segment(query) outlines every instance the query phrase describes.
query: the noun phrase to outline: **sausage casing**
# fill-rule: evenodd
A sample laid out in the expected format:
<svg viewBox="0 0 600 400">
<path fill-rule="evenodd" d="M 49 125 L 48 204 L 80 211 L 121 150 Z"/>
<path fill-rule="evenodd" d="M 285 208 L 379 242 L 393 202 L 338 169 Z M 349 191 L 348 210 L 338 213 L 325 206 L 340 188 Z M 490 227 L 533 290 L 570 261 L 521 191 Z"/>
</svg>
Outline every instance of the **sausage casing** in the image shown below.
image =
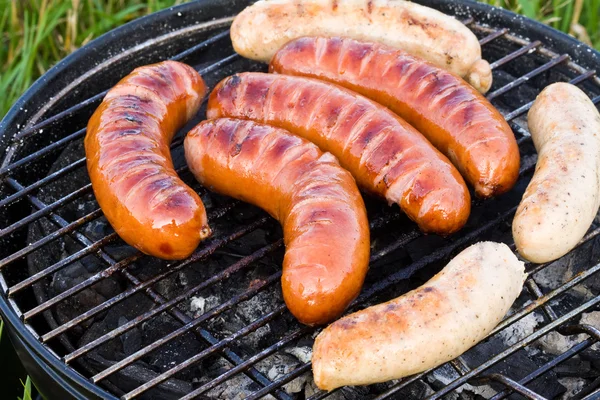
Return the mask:
<svg viewBox="0 0 600 400">
<path fill-rule="evenodd" d="M 478 90 L 485 94 L 492 85 L 492 73 L 489 63 L 481 58 L 481 47 L 474 33 L 459 21 L 434 9 L 407 1 L 373 0 L 278 0 L 276 1 L 258 1 L 241 12 L 235 19 L 231 28 L 231 37 L 234 48 L 242 56 L 260 61 L 269 62 L 278 49 L 291 40 L 304 36 L 339 36 L 382 43 L 425 59 L 464 78 Z"/>
<path fill-rule="evenodd" d="M 390 108 L 417 129 L 454 163 L 468 183 L 474 186 L 477 195 L 484 198 L 504 193 L 513 187 L 518 177 L 519 167 L 519 149 L 512 131 L 500 113 L 479 93 L 459 77 L 404 52 L 384 45 L 345 38 L 326 38 L 304 37 L 288 43 L 274 55 L 270 65 L 271 72 L 317 78 L 335 83 L 355 91 Z"/>
<path fill-rule="evenodd" d="M 465 224 L 470 212 L 470 196 L 463 179 L 447 158 L 438 151 L 413 127 L 384 107 L 358 94 L 330 83 L 308 78 L 260 73 L 241 73 L 227 78 L 220 82 L 210 95 L 207 112 L 208 118 L 231 117 L 253 120 L 286 129 L 315 143 L 324 151 L 330 152 L 338 158 L 342 166 L 351 172 L 359 185 L 368 191 L 398 205 L 423 231 L 441 234 L 449 234 L 458 230 Z"/>
<path fill-rule="evenodd" d="M 525 279 L 524 266 L 515 256 L 506 245 L 492 242 L 481 242 L 467 248 L 455 257 L 443 270 L 422 286 L 404 295 L 390 301 L 370 307 L 344 317 L 330 325 L 318 335 L 313 347 L 312 363 L 314 379 L 319 389 L 330 390 L 345 385 L 363 385 L 397 379 L 435 367 L 458 356 L 484 338 L 501 320 L 520 293 Z"/>
<path fill-rule="evenodd" d="M 315 145 L 282 129 L 247 121 L 231 119 L 217 119 L 202 122 L 189 133 L 184 142 L 186 159 L 192 172 L 203 185 L 220 193 L 234 197 L 261 207 L 282 224 L 286 249 L 283 265 L 282 285 L 283 297 L 289 309 L 298 320 L 307 325 L 323 324 L 337 318 L 359 293 L 368 267 L 370 246 L 368 221 L 363 201 L 352 175 L 340 167 L 336 158 L 328 153 L 324 153 Z"/>
<path fill-rule="evenodd" d="M 524 258 L 537 263 L 547 262 L 557 259 L 571 250 L 584 236 L 597 214 L 600 203 L 600 114 L 593 103 L 586 94 L 575 86 L 567 83 L 555 83 L 544 89 L 536 99 L 528 114 L 528 124 L 538 157 L 535 171 L 516 212 L 512 227 L 514 241 L 519 252 Z"/>
<path fill-rule="evenodd" d="M 176 131 L 196 113 L 206 92 L 206 86 L 198 73 L 186 64 L 170 61 L 137 68 L 110 90 L 88 123 L 85 144 L 88 171 L 96 198 L 108 221 L 123 240 L 144 253 L 165 259 L 181 259 L 189 256 L 201 240 L 210 234 L 204 206 L 199 196 L 178 177 L 173 166 L 169 145 Z"/>
</svg>

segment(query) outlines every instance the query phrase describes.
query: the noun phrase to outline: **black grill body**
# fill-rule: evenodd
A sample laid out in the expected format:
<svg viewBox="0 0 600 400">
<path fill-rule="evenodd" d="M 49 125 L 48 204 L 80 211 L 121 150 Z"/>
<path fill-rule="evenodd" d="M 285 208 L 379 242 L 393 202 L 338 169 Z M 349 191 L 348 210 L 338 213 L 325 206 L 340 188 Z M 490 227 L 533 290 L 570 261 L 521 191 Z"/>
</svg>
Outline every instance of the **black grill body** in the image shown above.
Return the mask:
<svg viewBox="0 0 600 400">
<path fill-rule="evenodd" d="M 290 348 L 311 348 L 315 330 L 298 325 L 284 308 L 278 286 L 282 247 L 280 230 L 273 221 L 252 207 L 208 193 L 188 176 L 181 154 L 181 137 L 204 116 L 204 109 L 180 133 L 173 145 L 174 160 L 183 178 L 200 192 L 217 227 L 215 237 L 203 244 L 185 264 L 158 263 L 127 248 L 105 226 L 93 224 L 103 216 L 94 205 L 81 148 L 87 120 L 107 90 L 135 67 L 170 58 L 184 61 L 199 70 L 210 86 L 236 71 L 266 70 L 266 66 L 235 56 L 227 32 L 231 19 L 250 2 L 208 0 L 185 4 L 136 20 L 108 33 L 73 53 L 38 80 L 19 100 L 0 123 L 0 147 L 3 153 L 0 173 L 0 311 L 17 352 L 41 393 L 48 399 L 89 398 L 213 398 L 215 388 L 236 387 L 239 376 L 251 383 L 244 394 L 255 399 L 268 394 L 278 399 L 337 398 L 335 393 L 316 392 L 295 394 L 285 386 L 310 372 L 310 364 L 300 356 L 294 368 L 277 374 L 266 373 L 261 363 L 273 357 L 288 357 Z M 447 239 L 422 235 L 398 210 L 366 198 L 374 241 L 371 268 L 364 290 L 352 310 L 398 296 L 429 278 L 462 248 L 483 238 L 511 243 L 510 223 L 519 200 L 531 176 L 536 160 L 524 117 L 534 98 L 546 85 L 558 81 L 571 81 L 586 91 L 597 105 L 600 101 L 600 81 L 595 75 L 600 66 L 600 53 L 551 28 L 503 10 L 470 1 L 451 2 L 419 1 L 464 21 L 479 36 L 484 56 L 494 67 L 494 84 L 487 97 L 506 116 L 520 144 L 522 158 L 521 175 L 516 189 L 497 199 L 474 203 L 472 216 L 464 230 Z M 452 370 L 453 380 L 438 383 L 430 371 L 398 382 L 339 392 L 348 398 L 413 398 L 423 381 L 434 388 L 434 393 L 423 391 L 422 397 L 440 398 L 468 384 L 492 386 L 495 400 L 509 395 L 540 399 L 562 394 L 550 388 L 557 377 L 554 366 L 585 354 L 600 338 L 600 327 L 581 322 L 582 315 L 600 308 L 600 255 L 596 249 L 599 224 L 594 224 L 578 249 L 551 265 L 526 265 L 531 277 L 509 316 L 493 333 L 499 332 L 534 314 L 540 319 L 533 331 L 509 346 L 491 337 L 465 356 L 443 366 Z M 556 331 L 565 336 L 582 334 L 582 340 L 554 357 L 541 355 L 529 366 L 522 350 Z M 164 317 L 169 330 L 110 360 L 105 357 L 117 340 L 123 349 L 139 339 L 132 334 Z M 138 295 L 142 307 L 119 319 L 108 332 L 97 332 L 87 341 L 85 330 Z M 573 276 L 560 281 L 556 287 L 545 287 L 536 275 L 575 264 Z M 199 292 L 207 303 L 214 294 L 219 301 L 194 315 L 180 305 Z M 87 268 L 85 277 L 57 287 L 58 274 L 68 268 L 76 276 L 76 262 Z M 596 369 L 587 372 L 590 383 L 579 393 L 579 398 L 600 396 Z M 195 349 L 184 357 L 173 353 L 173 342 Z M 270 300 L 255 303 L 270 306 L 253 315 L 253 301 L 267 296 Z M 82 305 L 91 287 L 104 296 Z M 249 340 L 267 326 L 271 333 L 258 340 Z M 580 287 L 590 292 L 579 298 L 569 291 Z M 182 290 L 172 291 L 174 270 Z M 239 312 L 248 314 L 248 321 L 239 326 Z M 506 366 L 511 363 L 524 366 L 518 373 Z M 210 369 L 226 359 L 220 371 Z M 98 286 L 109 281 L 116 288 Z"/>
</svg>

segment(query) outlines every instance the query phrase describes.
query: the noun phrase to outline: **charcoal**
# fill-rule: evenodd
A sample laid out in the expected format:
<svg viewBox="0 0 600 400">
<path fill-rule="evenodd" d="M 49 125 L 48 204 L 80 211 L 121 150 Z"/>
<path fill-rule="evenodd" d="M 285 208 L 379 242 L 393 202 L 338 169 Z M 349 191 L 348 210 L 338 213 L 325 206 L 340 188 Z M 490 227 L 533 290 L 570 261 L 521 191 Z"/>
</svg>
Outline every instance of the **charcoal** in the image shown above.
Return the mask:
<svg viewBox="0 0 600 400">
<path fill-rule="evenodd" d="M 598 350 L 588 348 L 581 353 L 581 358 L 591 363 L 592 366 L 598 373 L 600 376 L 600 349 L 596 349 Z"/>
<path fill-rule="evenodd" d="M 573 357 L 563 362 L 555 367 L 554 370 L 558 377 L 575 377 L 586 378 L 596 376 L 591 369 L 591 363 L 588 361 L 581 361 L 578 357 Z"/>
<path fill-rule="evenodd" d="M 123 351 L 126 356 L 130 355 L 141 349 L 142 343 L 142 335 L 139 328 L 136 326 L 120 336 L 123 348 Z M 119 327 L 124 325 L 129 321 L 124 316 L 120 316 L 118 320 Z"/>
</svg>

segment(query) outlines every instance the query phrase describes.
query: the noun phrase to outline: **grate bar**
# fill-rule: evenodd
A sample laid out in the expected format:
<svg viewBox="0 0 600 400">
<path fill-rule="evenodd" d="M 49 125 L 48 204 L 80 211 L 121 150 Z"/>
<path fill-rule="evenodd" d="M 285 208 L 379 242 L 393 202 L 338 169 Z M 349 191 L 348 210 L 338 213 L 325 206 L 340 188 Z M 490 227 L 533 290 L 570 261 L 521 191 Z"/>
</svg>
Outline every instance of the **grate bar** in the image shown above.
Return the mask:
<svg viewBox="0 0 600 400">
<path fill-rule="evenodd" d="M 90 192 L 91 188 L 91 184 L 88 184 L 83 187 L 63 197 L 55 202 L 45 206 L 9 226 L 9 227 L 0 230 L 0 238 L 12 233 L 15 231 L 28 225 L 32 222 L 50 213 L 54 210 L 73 200 L 78 198 Z M 7 181 L 12 187 L 21 189 L 23 186 L 13 179 L 8 177 Z"/>
<path fill-rule="evenodd" d="M 296 330 L 285 338 L 256 354 L 244 362 L 232 368 L 220 376 L 196 389 L 180 399 L 181 400 L 188 400 L 192 399 L 222 383 L 234 375 L 249 367 L 259 361 L 271 355 L 282 348 L 288 343 L 305 335 L 310 332 L 311 328 L 307 327 L 304 327 Z"/>
<path fill-rule="evenodd" d="M 499 362 L 518 350 L 528 345 L 561 325 L 572 318 L 599 304 L 600 304 L 600 296 L 595 297 L 580 306 L 575 308 L 568 313 L 556 320 L 551 322 L 539 330 L 533 333 L 487 361 L 463 376 L 450 383 L 427 399 L 438 399 L 465 383 L 470 379 Z"/>
<path fill-rule="evenodd" d="M 530 79 L 540 74 L 565 61 L 569 60 L 569 56 L 566 54 L 564 54 L 552 59 L 546 63 L 539 67 L 522 76 L 491 93 L 486 96 L 488 100 L 492 100 L 509 91 L 519 86 Z"/>
<path fill-rule="evenodd" d="M 102 214 L 101 210 L 96 210 L 78 219 L 62 228 L 27 246 L 0 261 L 0 270 L 7 265 L 25 256 L 38 249 L 44 245 L 63 235 L 72 231 L 83 225 L 100 217 Z"/>
<path fill-rule="evenodd" d="M 537 394 L 533 391 L 529 389 L 517 382 L 503 375 L 495 373 L 485 377 L 491 380 L 497 381 L 517 392 L 527 398 L 535 400 L 547 400 L 546 398 Z"/>
<path fill-rule="evenodd" d="M 105 96 L 109 89 L 106 90 L 80 102 L 79 103 L 36 124 L 23 130 L 15 135 L 14 140 L 15 141 L 19 140 L 31 135 L 37 131 L 38 132 L 53 123 L 58 122 L 66 117 L 71 115 L 81 110 L 86 107 L 100 101 Z M 173 60 L 178 61 L 188 56 L 213 44 L 222 38 L 227 37 L 229 33 L 229 28 L 196 45 L 178 54 L 171 58 Z"/>
<path fill-rule="evenodd" d="M 33 184 L 15 193 L 0 201 L 0 209 L 10 204 L 24 196 L 34 190 L 46 185 L 50 182 L 86 164 L 86 160 L 87 159 L 83 158 L 71 164 L 37 181 Z"/>
<path fill-rule="evenodd" d="M 481 46 L 482 46 L 504 35 L 508 33 L 508 29 L 506 28 L 502 28 L 502 29 L 495 31 L 487 36 L 478 41 Z"/>
<path fill-rule="evenodd" d="M 530 102 L 526 104 L 507 114 L 505 118 L 508 122 L 519 116 L 527 112 L 533 105 L 534 101 L 530 101 Z M 570 84 L 576 85 L 596 75 L 596 71 L 586 71 L 586 72 L 569 81 Z"/>
<path fill-rule="evenodd" d="M 539 298 L 543 297 L 543 294 L 539 287 L 532 277 L 526 281 L 525 285 L 530 292 L 536 296 L 534 297 Z M 558 317 L 550 305 L 547 302 L 542 304 L 542 309 L 550 321 L 557 319 Z"/>
<path fill-rule="evenodd" d="M 403 378 L 401 380 L 397 385 L 390 388 L 386 391 L 373 399 L 374 400 L 381 400 L 389 397 L 404 388 L 418 380 L 424 377 L 429 371 L 426 371 L 409 377 Z M 328 394 L 327 392 L 322 392 L 325 396 L 317 398 L 316 396 L 306 400 L 320 400 Z"/>
<path fill-rule="evenodd" d="M 595 343 L 595 340 L 588 338 L 583 341 L 575 345 L 565 352 L 544 365 L 520 380 L 518 383 L 524 385 L 532 381 L 556 366 L 557 365 L 582 351 Z M 500 400 L 505 398 L 511 394 L 511 389 L 505 389 L 493 396 L 490 400 Z"/>
<path fill-rule="evenodd" d="M 235 333 L 209 347 L 187 360 L 158 376 L 132 391 L 123 396 L 123 399 L 127 400 L 135 397 L 155 386 L 163 382 L 172 376 L 197 363 L 208 356 L 230 344 L 234 341 L 254 331 L 270 322 L 285 312 L 288 308 L 284 305 L 282 305 L 273 311 L 257 320 Z"/>
<path fill-rule="evenodd" d="M 77 284 L 56 296 L 37 306 L 23 314 L 23 319 L 26 320 L 30 319 L 42 312 L 47 310 L 57 304 L 89 287 L 105 278 L 109 277 L 117 271 L 129 265 L 143 257 L 143 254 L 139 253 L 118 262 L 114 263 L 109 267 L 97 273 L 84 281 Z"/>
<path fill-rule="evenodd" d="M 600 271 L 600 263 L 593 267 L 581 272 L 559 287 L 538 298 L 517 312 L 505 319 L 490 332 L 490 336 L 493 335 L 519 320 L 542 305 L 547 303 L 552 299 L 564 293 L 599 271 Z M 600 230 L 600 229 L 596 229 L 596 235 Z M 582 244 L 583 241 L 579 243 Z"/>
<path fill-rule="evenodd" d="M 541 45 L 541 41 L 537 40 L 532 42 L 509 54 L 490 64 L 491 69 L 493 70 L 521 56 L 535 49 Z"/>
<path fill-rule="evenodd" d="M 166 271 L 129 289 L 99 305 L 89 310 L 70 321 L 58 327 L 42 336 L 42 341 L 46 342 L 74 327 L 97 314 L 105 311 L 110 307 L 143 290 L 175 272 L 194 262 L 199 261 L 212 254 L 221 247 L 234 240 L 256 229 L 266 222 L 268 218 L 263 218 L 234 232 L 228 236 L 225 236 L 219 239 L 211 239 L 210 244 L 206 245 L 200 250 L 197 251 L 185 261 L 171 267 Z"/>
<path fill-rule="evenodd" d="M 249 368 L 245 373 L 256 382 L 264 386 L 272 382 L 254 368 Z M 201 338 L 211 344 L 213 344 L 218 341 L 211 333 L 199 327 L 199 331 L 193 331 Z M 222 352 L 226 359 L 236 365 L 242 363 L 242 358 L 232 351 L 227 349 Z M 186 324 L 191 321 L 187 316 L 177 309 L 172 309 L 168 312 L 182 323 Z M 146 293 L 155 303 L 161 304 L 166 301 L 161 295 L 157 293 L 151 288 L 147 288 Z M 141 281 L 123 268 L 120 273 L 135 286 L 141 284 Z M 118 263 L 102 250 L 99 253 L 102 259 L 110 266 L 109 269 L 120 263 Z M 74 234 L 74 238 L 82 244 L 88 246 L 92 243 L 88 238 L 80 234 Z M 28 196 L 36 207 L 41 208 L 45 206 L 43 202 L 32 196 Z M 68 224 L 65 220 L 60 217 L 56 216 L 52 219 L 60 226 L 64 226 Z M 291 399 L 290 396 L 279 390 L 274 395 L 280 399 Z"/>
<path fill-rule="evenodd" d="M 52 151 L 62 147 L 70 142 L 82 138 L 85 134 L 86 130 L 87 129 L 83 128 L 39 150 L 15 162 L 4 167 L 0 168 L 0 178 L 5 176 L 13 170 L 29 163 L 37 160 L 46 155 Z"/>
<path fill-rule="evenodd" d="M 220 276 L 216 275 L 205 281 L 187 290 L 181 294 L 148 311 L 123 325 L 98 338 L 66 356 L 64 361 L 69 362 L 106 342 L 115 338 L 153 317 L 174 306 L 184 300 L 188 297 L 213 284 L 219 282 L 223 278 L 239 271 L 247 267 L 252 263 L 266 256 L 266 255 L 280 247 L 284 243 L 280 240 L 273 244 L 265 247 L 244 258 L 233 264 L 221 273 Z M 159 340 L 120 361 L 93 377 L 92 380 L 96 382 L 103 379 L 149 353 L 160 347 Z M 173 337 L 180 337 L 183 332 Z"/>
<path fill-rule="evenodd" d="M 92 381 L 96 383 L 123 368 L 148 353 L 160 347 L 173 339 L 177 338 L 193 329 L 203 322 L 211 318 L 252 297 L 262 289 L 277 281 L 282 276 L 279 272 L 273 274 L 248 290 L 213 308 L 174 331 L 124 359 L 92 377 Z M 98 339 L 64 357 L 66 362 L 70 362 L 85 353 L 101 344 Z M 198 290 L 189 290 L 186 296 L 175 298 L 178 300 L 168 306 L 170 306 L 184 299 Z M 105 339 L 106 335 L 100 338 L 102 343 L 115 337 L 112 335 Z M 123 332 L 137 325 L 134 324 L 125 328 Z M 166 309 L 166 307 L 160 309 L 156 314 Z M 160 306 L 162 307 L 170 302 L 166 302 Z M 136 317 L 134 321 L 138 322 Z M 114 330 L 110 333 L 117 331 L 118 330 Z"/>
<path fill-rule="evenodd" d="M 76 252 L 54 264 L 53 265 L 38 272 L 21 282 L 8 289 L 8 295 L 12 297 L 17 293 L 55 272 L 63 267 L 72 263 L 86 256 L 96 252 L 102 247 L 118 238 L 117 233 L 111 233 L 111 234 Z M 35 314 L 28 317 L 25 312 L 25 318 L 28 319 L 35 315 Z"/>
<path fill-rule="evenodd" d="M 244 400 L 253 400 L 261 398 L 276 388 L 282 386 L 303 374 L 310 370 L 312 365 L 310 362 L 303 364 L 299 367 L 279 379 L 280 380 L 275 381 L 269 385 L 264 387 L 256 392 L 245 398 Z"/>
</svg>

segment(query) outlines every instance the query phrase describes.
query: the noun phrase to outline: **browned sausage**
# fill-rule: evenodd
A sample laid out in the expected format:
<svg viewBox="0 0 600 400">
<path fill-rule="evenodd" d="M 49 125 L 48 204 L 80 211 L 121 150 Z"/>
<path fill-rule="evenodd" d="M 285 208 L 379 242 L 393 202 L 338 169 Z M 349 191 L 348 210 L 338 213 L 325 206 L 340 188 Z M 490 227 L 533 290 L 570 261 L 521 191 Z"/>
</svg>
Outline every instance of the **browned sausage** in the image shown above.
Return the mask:
<svg viewBox="0 0 600 400">
<path fill-rule="evenodd" d="M 189 133 L 184 142 L 185 154 L 190 169 L 203 185 L 216 191 L 254 204 L 265 210 L 282 224 L 286 249 L 283 264 L 282 286 L 283 296 L 288 307 L 298 320 L 309 325 L 326 323 L 339 316 L 360 291 L 367 271 L 369 258 L 369 228 L 364 204 L 352 175 L 339 166 L 337 159 L 329 153 L 323 153 L 313 144 L 282 129 L 235 119 L 216 119 L 202 122 Z"/>
<path fill-rule="evenodd" d="M 368 191 L 387 199 L 390 204 L 397 203 L 408 216 L 417 223 L 423 231 L 447 234 L 457 231 L 466 223 L 470 210 L 470 197 L 463 179 L 450 162 L 410 125 L 384 107 L 347 89 L 318 80 L 299 77 L 256 73 L 242 73 L 227 78 L 218 84 L 210 95 L 207 114 L 211 118 L 226 116 L 253 120 L 284 128 L 317 144 L 321 149 L 337 156 L 342 166 L 350 171 L 360 185 Z"/>
<path fill-rule="evenodd" d="M 356 41 L 348 38 L 325 38 L 305 37 L 290 42 L 277 52 L 270 65 L 270 71 L 279 73 L 317 78 L 332 82 L 353 90 L 388 107 L 414 126 L 451 160 L 470 184 L 474 186 L 477 195 L 484 198 L 501 194 L 511 189 L 518 178 L 519 166 L 519 150 L 513 133 L 501 114 L 478 92 L 456 75 L 402 51 L 377 43 Z"/>
<path fill-rule="evenodd" d="M 110 90 L 88 123 L 85 144 L 88 171 L 96 198 L 107 219 L 121 238 L 144 253 L 165 259 L 181 259 L 189 256 L 201 240 L 210 234 L 204 206 L 198 195 L 180 180 L 173 167 L 169 145 L 176 131 L 196 113 L 206 92 L 206 86 L 198 73 L 186 64 L 170 61 L 137 68 Z"/>
</svg>

